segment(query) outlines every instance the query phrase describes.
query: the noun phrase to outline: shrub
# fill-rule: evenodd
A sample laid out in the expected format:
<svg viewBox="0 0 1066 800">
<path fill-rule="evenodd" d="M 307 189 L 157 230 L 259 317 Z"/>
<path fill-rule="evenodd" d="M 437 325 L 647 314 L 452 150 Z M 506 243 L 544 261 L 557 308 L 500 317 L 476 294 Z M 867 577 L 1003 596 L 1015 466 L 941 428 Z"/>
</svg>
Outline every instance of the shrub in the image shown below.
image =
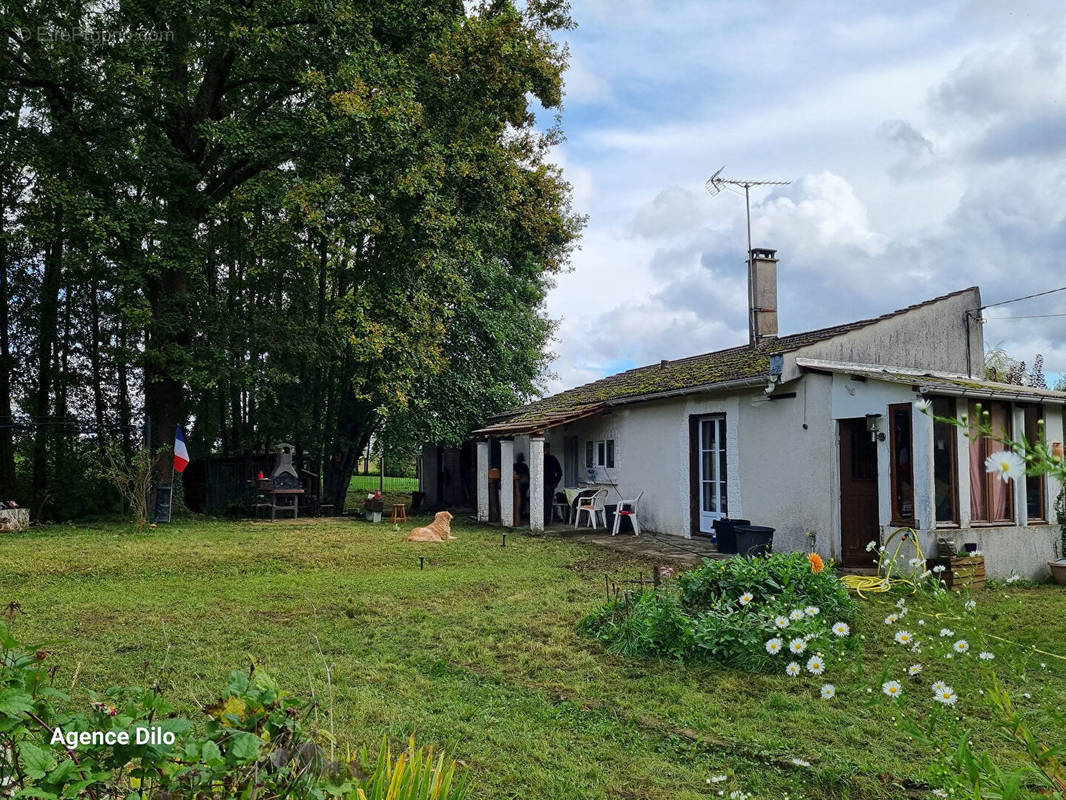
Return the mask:
<svg viewBox="0 0 1066 800">
<path fill-rule="evenodd" d="M 754 672 L 778 670 L 792 640 L 803 639 L 803 652 L 838 652 L 855 646 L 852 639 L 832 634 L 832 624 L 851 621 L 858 607 L 832 569 L 815 572 L 804 554 L 778 554 L 763 558 L 734 558 L 718 561 L 704 560 L 701 566 L 654 590 L 623 593 L 580 622 L 579 630 L 604 642 L 609 651 L 635 657 L 655 657 L 685 661 L 710 662 Z M 780 640 L 774 647 L 767 645 L 771 640 Z"/>
<path fill-rule="evenodd" d="M 677 580 L 683 604 L 690 613 L 713 608 L 722 601 L 736 598 L 747 592 L 752 593 L 755 607 L 772 600 L 782 606 L 795 607 L 817 606 L 828 616 L 851 622 L 857 606 L 832 567 L 815 572 L 805 554 L 791 553 L 761 557 L 736 557 L 715 561 L 704 559 L 700 567 L 679 575 Z"/>
<path fill-rule="evenodd" d="M 0 623 L 0 786 L 14 796 L 40 798 L 139 798 L 217 800 L 236 797 L 315 798 L 454 800 L 467 796 L 464 782 L 455 780 L 455 763 L 412 746 L 394 759 L 386 744 L 372 768 L 366 754 L 344 763 L 330 760 L 316 742 L 331 738 L 308 723 L 310 705 L 282 692 L 271 677 L 259 671 L 232 672 L 218 700 L 205 708 L 206 717 L 199 727 L 176 714 L 158 688 L 116 687 L 92 695 L 88 711 L 75 709 L 69 697 L 52 686 L 53 670 L 45 666 L 49 653 L 40 649 L 22 647 Z M 88 742 L 66 739 L 81 732 L 95 732 L 99 738 Z"/>
</svg>

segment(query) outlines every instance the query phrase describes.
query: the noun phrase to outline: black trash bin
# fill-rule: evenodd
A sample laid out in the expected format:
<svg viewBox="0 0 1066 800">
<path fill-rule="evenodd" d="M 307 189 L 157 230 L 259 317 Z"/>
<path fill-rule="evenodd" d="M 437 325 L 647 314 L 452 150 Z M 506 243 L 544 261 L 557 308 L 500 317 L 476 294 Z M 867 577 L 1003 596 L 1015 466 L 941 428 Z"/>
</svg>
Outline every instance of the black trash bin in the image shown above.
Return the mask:
<svg viewBox="0 0 1066 800">
<path fill-rule="evenodd" d="M 734 554 L 738 553 L 736 534 L 736 527 L 743 525 L 750 525 L 751 520 L 739 519 L 722 518 L 713 522 L 713 527 L 715 531 L 717 548 L 719 553 Z"/>
<path fill-rule="evenodd" d="M 773 534 L 775 529 L 770 527 L 746 524 L 747 525 L 734 525 L 737 553 L 747 556 L 766 556 L 771 550 Z"/>
<path fill-rule="evenodd" d="M 606 522 L 608 531 L 613 531 L 614 520 L 618 506 L 617 504 L 604 504 Z M 623 516 L 619 526 L 619 533 L 628 532 L 633 533 L 633 529 L 631 519 L 628 515 Z"/>
</svg>

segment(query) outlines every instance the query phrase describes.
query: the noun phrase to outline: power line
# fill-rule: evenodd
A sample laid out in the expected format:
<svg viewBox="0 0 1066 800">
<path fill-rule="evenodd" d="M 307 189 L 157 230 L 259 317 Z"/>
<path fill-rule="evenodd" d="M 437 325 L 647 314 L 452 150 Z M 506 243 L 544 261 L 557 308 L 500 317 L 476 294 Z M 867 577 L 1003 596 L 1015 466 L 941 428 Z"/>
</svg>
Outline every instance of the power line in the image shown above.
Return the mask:
<svg viewBox="0 0 1066 800">
<path fill-rule="evenodd" d="M 988 321 L 1009 320 L 1032 319 L 1066 317 L 1066 313 L 1058 313 L 1054 314 L 1032 315 L 997 317 L 992 317 L 984 318 Z"/>
<path fill-rule="evenodd" d="M 1017 298 L 1002 301 L 995 303 L 982 306 L 980 310 L 1012 303 L 1043 296 L 1059 292 L 1066 291 L 1066 286 L 1062 287 L 1033 294 Z"/>
</svg>

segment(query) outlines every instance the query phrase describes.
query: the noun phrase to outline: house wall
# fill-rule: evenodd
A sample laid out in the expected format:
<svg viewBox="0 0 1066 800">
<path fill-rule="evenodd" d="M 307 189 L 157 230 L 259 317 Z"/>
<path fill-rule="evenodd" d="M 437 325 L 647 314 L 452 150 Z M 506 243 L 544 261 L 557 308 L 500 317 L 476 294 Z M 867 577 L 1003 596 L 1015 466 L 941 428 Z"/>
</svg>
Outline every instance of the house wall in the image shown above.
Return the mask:
<svg viewBox="0 0 1066 800">
<path fill-rule="evenodd" d="M 689 536 L 689 414 L 707 414 L 722 413 L 726 414 L 727 488 L 730 505 L 741 502 L 741 482 L 736 443 L 738 398 L 734 396 L 721 399 L 681 399 L 616 408 L 609 414 L 586 419 L 549 431 L 546 437 L 553 453 L 561 458 L 564 438 L 569 435 L 578 437 L 578 472 L 581 479 L 586 481 L 585 442 L 612 438 L 615 442 L 615 467 L 610 469 L 595 467 L 595 481 L 616 483 L 605 502 L 615 504 L 622 498 L 629 500 L 644 492 L 638 511 L 641 526 L 649 530 L 683 536 Z"/>
<path fill-rule="evenodd" d="M 932 463 L 933 419 L 913 408 L 914 469 L 916 530 L 921 547 L 927 556 L 935 555 L 939 536 L 954 540 L 960 548 L 966 542 L 976 543 L 985 555 L 988 576 L 1002 579 L 1014 574 L 1040 581 L 1048 576 L 1046 561 L 1055 559 L 1060 535 L 1052 506 L 1062 486 L 1049 478 L 1046 493 L 1047 517 L 1053 524 L 1026 524 L 1023 486 L 1015 484 L 1016 525 L 971 525 L 968 456 L 969 439 L 961 428 L 957 433 L 959 525 L 938 527 L 935 522 L 935 494 Z M 872 380 L 856 381 L 845 375 L 833 375 L 832 412 L 833 420 L 882 413 L 886 439 L 877 443 L 879 516 L 882 542 L 898 527 L 891 523 L 891 483 L 890 438 L 887 434 L 887 409 L 890 404 L 911 402 L 922 397 L 907 386 Z M 1048 442 L 1063 441 L 1063 417 L 1061 407 L 1048 405 L 1044 409 Z M 833 497 L 839 499 L 839 460 L 834 456 L 833 467 L 838 476 Z M 904 562 L 915 555 L 905 546 L 899 557 Z M 958 398 L 959 413 L 965 413 L 966 400 Z M 839 547 L 839 523 L 838 519 L 833 527 Z"/>
<path fill-rule="evenodd" d="M 786 356 L 785 378 L 790 380 L 800 374 L 794 363 L 797 357 L 951 372 L 983 377 L 983 337 L 981 325 L 967 318 L 967 311 L 976 312 L 981 306 L 980 291 L 975 288 L 960 294 L 937 301 L 824 341 L 810 345 Z"/>
<path fill-rule="evenodd" d="M 610 503 L 645 492 L 639 510 L 642 526 L 653 532 L 690 536 L 689 416 L 724 413 L 726 418 L 728 514 L 775 528 L 775 548 L 781 551 L 816 549 L 824 558 L 840 559 L 840 493 L 838 420 L 881 413 L 885 439 L 877 443 L 880 536 L 883 542 L 896 528 L 892 523 L 888 405 L 912 402 L 920 397 L 909 386 L 874 380 L 854 380 L 849 376 L 812 374 L 777 388 L 778 395 L 795 391 L 796 397 L 769 401 L 759 390 L 740 395 L 693 397 L 615 408 L 614 412 L 551 430 L 547 437 L 554 453 L 561 457 L 565 435 L 578 437 L 579 475 L 585 480 L 584 453 L 585 441 L 615 440 L 615 468 L 596 468 L 596 480 L 617 484 L 606 501 Z M 958 433 L 960 526 L 936 528 L 932 456 L 932 419 L 912 406 L 914 446 L 915 510 L 920 544 L 927 555 L 935 553 L 937 536 L 948 536 L 959 543 L 975 542 L 985 554 L 989 576 L 1003 578 L 1013 574 L 1039 579 L 1046 576 L 1046 561 L 1055 558 L 1060 529 L 1057 524 L 974 527 L 969 522 L 968 445 L 964 430 Z M 1063 441 L 1063 415 L 1059 406 L 1046 406 L 1045 413 L 1048 441 Z M 1061 487 L 1050 480 L 1047 491 L 1048 519 L 1055 520 L 1052 505 Z M 914 555 L 905 547 L 901 559 Z"/>
</svg>

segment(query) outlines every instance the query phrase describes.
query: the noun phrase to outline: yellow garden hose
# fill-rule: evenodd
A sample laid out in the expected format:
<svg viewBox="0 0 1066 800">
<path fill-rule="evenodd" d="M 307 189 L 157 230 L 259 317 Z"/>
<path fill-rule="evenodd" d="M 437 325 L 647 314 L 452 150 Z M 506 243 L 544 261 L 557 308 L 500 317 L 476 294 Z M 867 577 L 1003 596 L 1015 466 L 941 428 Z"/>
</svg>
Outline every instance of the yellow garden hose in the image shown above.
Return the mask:
<svg viewBox="0 0 1066 800">
<path fill-rule="evenodd" d="M 856 591 L 859 596 L 865 598 L 864 592 L 879 593 L 890 591 L 893 586 L 910 585 L 912 592 L 917 590 L 917 583 L 913 577 L 892 577 L 898 566 L 897 558 L 904 543 L 910 541 L 915 551 L 915 558 L 925 560 L 915 531 L 910 528 L 897 528 L 886 540 L 880 552 L 876 575 L 843 575 L 840 580 L 850 589 Z M 888 548 L 893 539 L 898 536 L 900 537 L 891 558 L 887 557 Z"/>
</svg>

